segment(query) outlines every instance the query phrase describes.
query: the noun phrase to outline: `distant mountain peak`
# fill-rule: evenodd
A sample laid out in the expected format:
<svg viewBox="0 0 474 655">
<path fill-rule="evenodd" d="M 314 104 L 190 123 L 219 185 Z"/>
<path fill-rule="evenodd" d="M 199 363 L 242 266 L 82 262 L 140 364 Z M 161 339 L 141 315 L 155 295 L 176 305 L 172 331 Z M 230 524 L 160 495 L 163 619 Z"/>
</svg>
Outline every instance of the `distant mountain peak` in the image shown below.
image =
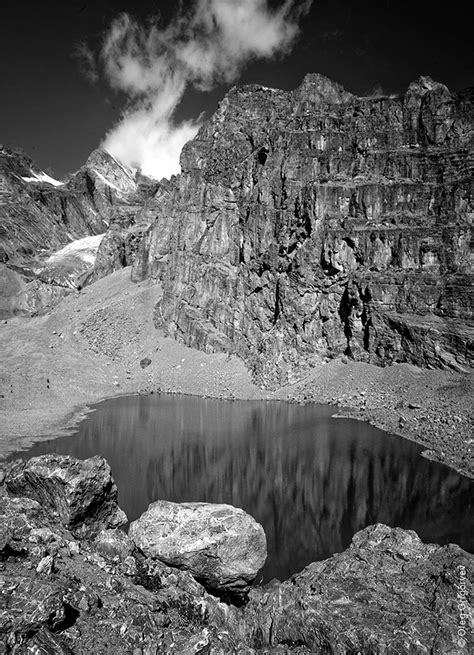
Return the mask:
<svg viewBox="0 0 474 655">
<path fill-rule="evenodd" d="M 120 192 L 128 193 L 136 189 L 135 174 L 132 170 L 125 166 L 106 150 L 102 148 L 97 148 L 91 153 L 82 169 L 97 177 L 104 183 L 110 187 Z"/>
<path fill-rule="evenodd" d="M 302 97 L 309 99 L 314 102 L 318 100 L 335 104 L 349 101 L 354 98 L 353 94 L 347 91 L 342 85 L 319 73 L 310 73 L 306 74 L 301 84 L 296 90 L 296 94 Z"/>
<path fill-rule="evenodd" d="M 111 167 L 116 167 L 121 169 L 132 178 L 134 177 L 134 172 L 118 160 L 110 153 L 106 150 L 100 147 L 92 151 L 85 163 L 85 167 L 90 168 L 96 168 L 98 169 Z"/>
</svg>

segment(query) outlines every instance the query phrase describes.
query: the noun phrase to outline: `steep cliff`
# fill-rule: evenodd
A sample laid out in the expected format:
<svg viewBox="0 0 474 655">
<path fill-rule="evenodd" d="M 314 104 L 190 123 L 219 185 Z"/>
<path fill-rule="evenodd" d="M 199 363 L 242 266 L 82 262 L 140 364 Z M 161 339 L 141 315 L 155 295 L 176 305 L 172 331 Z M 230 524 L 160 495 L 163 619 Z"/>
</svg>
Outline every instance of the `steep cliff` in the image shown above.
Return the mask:
<svg viewBox="0 0 474 655">
<path fill-rule="evenodd" d="M 133 279 L 156 278 L 162 282 L 165 294 L 155 310 L 155 324 L 187 344 L 205 350 L 235 352 L 245 359 L 261 384 L 271 387 L 295 380 L 324 358 L 344 353 L 379 365 L 401 360 L 432 367 L 463 367 L 473 360 L 473 335 L 470 269 L 473 93 L 452 94 L 445 86 L 425 77 L 411 84 L 403 97 L 356 97 L 322 75 L 311 74 L 293 93 L 255 86 L 232 89 L 193 141 L 186 144 L 181 156 L 182 173 L 159 191 L 136 216 L 136 222 L 152 222 L 141 241 L 133 272 Z"/>
</svg>

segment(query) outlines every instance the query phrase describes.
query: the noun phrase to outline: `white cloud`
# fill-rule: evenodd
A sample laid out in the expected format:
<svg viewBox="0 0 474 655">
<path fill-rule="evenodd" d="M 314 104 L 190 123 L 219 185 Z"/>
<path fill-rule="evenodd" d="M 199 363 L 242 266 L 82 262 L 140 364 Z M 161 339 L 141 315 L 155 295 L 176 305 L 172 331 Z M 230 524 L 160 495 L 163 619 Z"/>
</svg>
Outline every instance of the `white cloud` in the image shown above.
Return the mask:
<svg viewBox="0 0 474 655">
<path fill-rule="evenodd" d="M 270 9 L 266 0 L 197 0 L 191 13 L 178 15 L 167 27 L 160 28 L 157 22 L 143 26 L 127 14 L 122 14 L 113 21 L 105 37 L 100 58 L 105 75 L 112 87 L 126 93 L 132 102 L 118 123 L 107 135 L 102 145 L 125 164 L 141 168 L 143 172 L 159 179 L 179 172 L 179 155 L 183 145 L 196 134 L 199 128 L 199 120 L 174 125 L 173 115 L 189 83 L 200 89 L 209 89 L 216 83 L 234 81 L 248 61 L 257 58 L 268 59 L 289 52 L 299 31 L 298 20 L 308 11 L 312 1 L 287 0 L 276 9 Z"/>
</svg>

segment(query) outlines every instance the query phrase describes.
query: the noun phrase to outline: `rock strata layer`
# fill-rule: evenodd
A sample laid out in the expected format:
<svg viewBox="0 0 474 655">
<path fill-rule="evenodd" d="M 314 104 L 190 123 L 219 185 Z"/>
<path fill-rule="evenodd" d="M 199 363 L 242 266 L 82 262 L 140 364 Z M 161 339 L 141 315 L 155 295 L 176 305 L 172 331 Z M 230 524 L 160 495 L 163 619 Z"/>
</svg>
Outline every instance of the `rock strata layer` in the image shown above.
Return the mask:
<svg viewBox="0 0 474 655">
<path fill-rule="evenodd" d="M 423 544 L 415 533 L 379 524 L 356 533 L 350 548 L 324 561 L 312 564 L 286 582 L 252 588 L 248 602 L 240 607 L 227 605 L 208 593 L 189 573 L 142 554 L 125 534 L 113 529 L 102 530 L 90 540 L 90 523 L 96 523 L 95 505 L 84 502 L 85 512 L 76 515 L 73 534 L 65 522 L 63 490 L 54 481 L 45 493 L 45 471 L 57 471 L 52 478 L 64 476 L 52 464 L 52 456 L 43 456 L 32 467 L 39 472 L 37 500 L 20 494 L 34 495 L 35 478 L 15 487 L 9 480 L 18 478 L 17 464 L 5 466 L 7 485 L 0 483 L 0 650 L 14 655 L 26 652 L 76 654 L 121 653 L 216 653 L 359 653 L 455 655 L 472 652 L 472 617 L 469 610 L 473 597 L 474 558 L 455 545 L 441 546 Z M 67 463 L 85 502 L 90 483 L 91 460 L 76 462 Z M 460 634 L 460 591 L 465 632 Z"/>
<path fill-rule="evenodd" d="M 245 359 L 261 384 L 272 387 L 296 380 L 322 359 L 344 353 L 379 365 L 404 360 L 421 366 L 464 368 L 473 362 L 472 272 L 470 266 L 473 102 L 470 91 L 456 94 L 425 76 L 410 85 L 404 96 L 356 97 L 321 75 L 308 75 L 293 93 L 253 85 L 231 90 L 197 136 L 184 147 L 181 156 L 182 172 L 147 203 L 138 220 L 150 223 L 134 263 L 133 279 L 153 278 L 163 282 L 164 294 L 155 311 L 155 324 L 189 345 L 205 350 L 235 352 Z"/>
<path fill-rule="evenodd" d="M 264 565 L 267 553 L 265 534 L 261 525 L 243 510 L 225 504 L 193 503 L 183 503 L 179 504 L 166 501 L 158 501 L 151 504 L 146 512 L 130 526 L 129 536 L 143 553 L 148 557 L 155 558 L 168 565 L 189 571 L 206 586 L 214 590 L 231 592 L 235 594 L 245 593 L 259 571 Z"/>
</svg>

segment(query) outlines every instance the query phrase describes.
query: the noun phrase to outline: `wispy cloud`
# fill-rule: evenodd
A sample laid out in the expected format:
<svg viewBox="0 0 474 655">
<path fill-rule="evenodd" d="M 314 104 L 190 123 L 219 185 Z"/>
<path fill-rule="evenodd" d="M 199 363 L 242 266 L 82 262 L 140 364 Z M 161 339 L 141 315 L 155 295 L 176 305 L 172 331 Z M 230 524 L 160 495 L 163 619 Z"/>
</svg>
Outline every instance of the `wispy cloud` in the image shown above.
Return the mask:
<svg viewBox="0 0 474 655">
<path fill-rule="evenodd" d="M 72 56 L 78 63 L 80 69 L 84 76 L 93 84 L 98 81 L 99 77 L 96 60 L 94 54 L 87 44 L 83 40 L 75 44 L 72 54 Z"/>
<path fill-rule="evenodd" d="M 312 1 L 286 0 L 276 8 L 271 8 L 266 0 L 196 0 L 190 13 L 178 13 L 169 25 L 161 26 L 157 20 L 142 25 L 126 13 L 119 15 L 111 24 L 105 36 L 99 58 L 100 65 L 109 85 L 129 95 L 130 104 L 120 120 L 105 137 L 103 146 L 123 162 L 159 179 L 179 172 L 179 155 L 183 145 L 196 134 L 199 128 L 199 118 L 177 124 L 172 119 L 188 85 L 201 90 L 208 90 L 218 83 L 234 81 L 248 62 L 254 59 L 269 59 L 287 54 L 291 49 L 299 32 L 299 21 L 309 11 Z M 82 60 L 87 63 L 89 52 L 84 48 Z"/>
</svg>

